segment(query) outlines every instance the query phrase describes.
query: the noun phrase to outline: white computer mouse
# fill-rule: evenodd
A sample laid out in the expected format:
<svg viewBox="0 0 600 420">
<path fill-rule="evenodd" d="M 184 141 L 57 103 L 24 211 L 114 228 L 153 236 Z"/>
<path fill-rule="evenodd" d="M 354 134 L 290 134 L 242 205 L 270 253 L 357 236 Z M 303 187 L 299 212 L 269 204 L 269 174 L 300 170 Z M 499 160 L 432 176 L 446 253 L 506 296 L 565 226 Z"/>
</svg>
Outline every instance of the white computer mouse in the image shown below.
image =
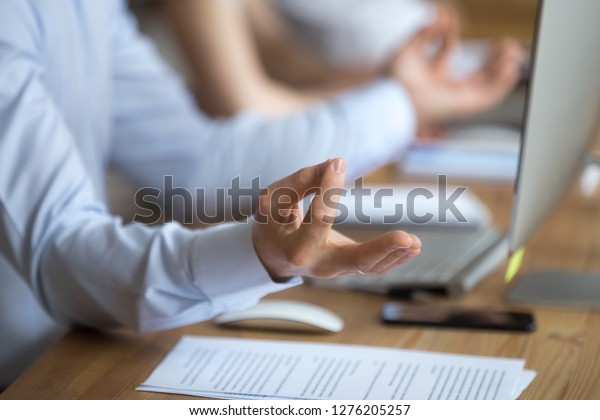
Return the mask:
<svg viewBox="0 0 600 420">
<path fill-rule="evenodd" d="M 294 329 L 299 326 L 306 326 L 315 328 L 319 330 L 336 333 L 341 331 L 344 327 L 344 323 L 343 319 L 334 313 L 319 306 L 303 302 L 290 300 L 266 300 L 260 302 L 254 306 L 244 310 L 224 313 L 216 317 L 213 321 L 218 325 L 242 327 L 246 325 L 256 329 L 262 325 L 266 328 L 271 328 L 284 329 L 287 327 Z"/>
</svg>

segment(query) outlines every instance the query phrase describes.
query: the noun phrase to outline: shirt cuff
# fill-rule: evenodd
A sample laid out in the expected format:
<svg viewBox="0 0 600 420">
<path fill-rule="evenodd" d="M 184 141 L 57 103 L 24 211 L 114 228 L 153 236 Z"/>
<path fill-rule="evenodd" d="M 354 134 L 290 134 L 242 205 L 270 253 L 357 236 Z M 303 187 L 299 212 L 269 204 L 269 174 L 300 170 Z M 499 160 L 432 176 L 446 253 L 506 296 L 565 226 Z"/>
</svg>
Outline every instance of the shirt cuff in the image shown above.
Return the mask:
<svg viewBox="0 0 600 420">
<path fill-rule="evenodd" d="M 301 278 L 294 278 L 284 282 L 274 282 L 264 267 L 256 254 L 252 240 L 253 219 L 251 218 L 243 222 L 223 224 L 201 231 L 192 247 L 192 274 L 195 284 L 211 303 L 216 313 L 243 309 L 254 305 L 263 297 L 269 294 L 284 290 L 302 283 Z"/>
</svg>

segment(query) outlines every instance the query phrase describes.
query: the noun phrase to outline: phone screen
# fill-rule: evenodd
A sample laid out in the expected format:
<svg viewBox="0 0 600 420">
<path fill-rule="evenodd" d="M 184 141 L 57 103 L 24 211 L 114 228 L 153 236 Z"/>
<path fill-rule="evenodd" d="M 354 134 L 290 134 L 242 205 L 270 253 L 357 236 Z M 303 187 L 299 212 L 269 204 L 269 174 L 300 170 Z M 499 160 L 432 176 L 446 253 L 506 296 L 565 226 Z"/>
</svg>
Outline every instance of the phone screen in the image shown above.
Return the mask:
<svg viewBox="0 0 600 420">
<path fill-rule="evenodd" d="M 522 331 L 535 331 L 536 324 L 532 314 L 523 312 L 516 312 L 492 310 L 478 310 L 446 308 L 432 305 L 425 306 L 409 305 L 391 302 L 384 305 L 382 312 L 383 322 L 395 324 L 422 326 L 467 328 Z"/>
</svg>

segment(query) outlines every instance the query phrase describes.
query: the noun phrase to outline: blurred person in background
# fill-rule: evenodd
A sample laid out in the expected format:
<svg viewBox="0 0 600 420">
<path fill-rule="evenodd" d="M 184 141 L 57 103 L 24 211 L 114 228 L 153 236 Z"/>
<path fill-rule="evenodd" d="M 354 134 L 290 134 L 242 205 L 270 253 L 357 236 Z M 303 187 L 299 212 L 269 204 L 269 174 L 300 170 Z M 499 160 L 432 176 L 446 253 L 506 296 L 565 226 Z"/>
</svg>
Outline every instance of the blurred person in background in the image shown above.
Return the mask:
<svg viewBox="0 0 600 420">
<path fill-rule="evenodd" d="M 316 1 L 294 0 L 178 0 L 160 2 L 175 38 L 181 47 L 189 81 L 198 96 L 203 109 L 212 116 L 231 116 L 243 111 L 252 110 L 271 116 L 283 115 L 297 111 L 349 89 L 363 85 L 388 73 L 390 66 L 394 66 L 398 51 L 421 30 L 433 22 L 441 9 L 449 18 L 448 32 L 438 42 L 437 47 L 444 46 L 446 61 L 436 69 L 450 83 L 459 78 L 452 71 L 451 55 L 458 52 L 459 20 L 447 5 L 423 0 L 324 0 Z M 522 51 L 515 41 L 503 40 L 491 51 L 483 77 L 494 79 L 486 92 L 480 92 L 479 106 L 472 108 L 478 113 L 498 104 L 514 88 L 515 76 L 497 78 L 509 61 L 522 59 Z M 473 79 L 481 78 L 482 72 L 474 72 Z"/>
</svg>

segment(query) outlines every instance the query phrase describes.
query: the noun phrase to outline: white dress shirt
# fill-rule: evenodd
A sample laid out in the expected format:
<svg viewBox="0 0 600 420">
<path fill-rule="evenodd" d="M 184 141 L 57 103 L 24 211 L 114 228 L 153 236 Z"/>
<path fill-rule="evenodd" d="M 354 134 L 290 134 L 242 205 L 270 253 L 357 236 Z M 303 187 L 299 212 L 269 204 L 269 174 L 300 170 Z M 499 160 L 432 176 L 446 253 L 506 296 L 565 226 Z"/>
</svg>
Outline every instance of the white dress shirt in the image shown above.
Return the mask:
<svg viewBox="0 0 600 420">
<path fill-rule="evenodd" d="M 226 224 L 196 232 L 173 222 L 157 228 L 135 223 L 125 224 L 106 210 L 105 169 L 111 165 L 140 186 L 161 187 L 164 175 L 172 175 L 176 185 L 191 189 L 227 187 L 239 175 L 243 186 L 260 174 L 262 187 L 302 167 L 336 156 L 347 158 L 351 177 L 399 155 L 413 135 L 415 120 L 410 102 L 403 88 L 393 81 L 380 81 L 284 119 L 267 119 L 252 113 L 228 120 L 211 120 L 201 114 L 177 77 L 162 63 L 150 43 L 138 34 L 135 22 L 121 0 L 4 0 L 0 17 L 0 389 L 6 385 L 68 325 L 84 325 L 99 328 L 122 326 L 145 332 L 207 320 L 219 312 L 251 305 L 265 295 L 298 284 L 298 278 L 281 285 L 272 281 L 256 256 L 251 242 L 251 224 Z"/>
<path fill-rule="evenodd" d="M 362 69 L 366 67 L 381 68 L 401 46 L 415 34 L 434 20 L 436 12 L 435 3 L 428 0 L 321 0 L 317 1 L 295 0 L 275 0 L 273 4 L 292 34 L 332 65 L 342 68 L 355 68 Z"/>
</svg>

